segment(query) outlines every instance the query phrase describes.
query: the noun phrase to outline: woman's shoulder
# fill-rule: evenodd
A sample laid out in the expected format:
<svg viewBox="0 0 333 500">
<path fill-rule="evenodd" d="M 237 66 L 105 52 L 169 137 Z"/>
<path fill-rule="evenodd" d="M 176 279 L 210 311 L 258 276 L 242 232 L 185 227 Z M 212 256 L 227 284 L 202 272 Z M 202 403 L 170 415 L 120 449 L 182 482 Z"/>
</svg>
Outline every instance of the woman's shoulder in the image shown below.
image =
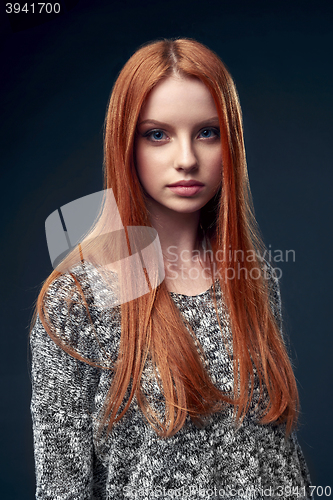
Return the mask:
<svg viewBox="0 0 333 500">
<path fill-rule="evenodd" d="M 278 274 L 276 269 L 272 266 L 270 262 L 263 258 L 261 258 L 262 267 L 264 280 L 267 286 L 268 295 L 272 311 L 280 331 L 283 340 L 286 345 L 288 340 L 284 331 L 283 325 L 282 308 L 282 303 L 280 289 L 280 284 Z"/>
<path fill-rule="evenodd" d="M 117 273 L 110 270 L 106 271 L 88 262 L 84 262 L 76 265 L 65 272 L 60 274 L 53 279 L 47 288 L 44 298 L 44 304 L 53 311 L 60 315 L 65 312 L 64 305 L 71 305 L 71 313 L 78 313 L 85 306 L 92 310 L 103 310 L 117 306 L 119 301 L 117 293 L 118 287 L 118 282 Z"/>
<path fill-rule="evenodd" d="M 262 259 L 263 276 L 266 281 L 268 287 L 270 299 L 272 303 L 276 305 L 279 309 L 281 314 L 281 304 L 280 285 L 276 270 L 268 261 L 263 258 Z"/>
<path fill-rule="evenodd" d="M 115 304 L 115 294 L 112 290 L 116 289 L 116 275 L 109 276 L 109 284 L 107 285 L 97 269 L 93 265 L 86 263 L 77 265 L 66 272 L 58 275 L 51 282 L 47 288 L 43 300 L 42 310 L 44 318 L 42 322 L 39 312 L 36 316 L 36 320 L 31 333 L 31 342 L 43 342 L 49 343 L 50 338 L 44 329 L 50 330 L 56 338 L 61 340 L 64 344 L 72 346 L 84 356 L 89 351 L 100 351 L 101 346 L 108 351 L 116 351 L 120 328 L 120 310 Z"/>
</svg>

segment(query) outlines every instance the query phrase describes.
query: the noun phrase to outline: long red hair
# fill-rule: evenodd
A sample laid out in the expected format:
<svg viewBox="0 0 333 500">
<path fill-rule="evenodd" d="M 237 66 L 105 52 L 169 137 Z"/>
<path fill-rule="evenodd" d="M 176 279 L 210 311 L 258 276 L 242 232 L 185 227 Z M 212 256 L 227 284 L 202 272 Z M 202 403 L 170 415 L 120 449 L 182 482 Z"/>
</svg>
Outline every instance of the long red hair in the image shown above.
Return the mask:
<svg viewBox="0 0 333 500">
<path fill-rule="evenodd" d="M 259 278 L 257 271 L 263 269 L 263 263 L 259 256 L 264 248 L 257 228 L 251 201 L 244 146 L 241 109 L 233 80 L 218 56 L 204 45 L 190 38 L 154 41 L 145 45 L 135 52 L 122 69 L 113 87 L 105 122 L 104 187 L 113 191 L 123 226 L 151 226 L 144 200 L 144 194 L 135 169 L 135 132 L 140 111 L 149 93 L 157 83 L 175 73 L 185 77 L 197 77 L 206 85 L 214 99 L 220 122 L 223 170 L 222 189 L 201 211 L 201 226 L 211 242 L 214 256 L 219 249 L 225 255 L 232 255 L 231 259 L 218 259 L 216 263 L 221 278 L 220 284 L 229 315 L 233 338 L 233 358 L 236 389 L 232 397 L 219 391 L 212 382 L 204 366 L 193 332 L 190 333 L 171 298 L 164 282 L 144 295 L 121 305 L 121 336 L 117 363 L 112 367 L 113 377 L 104 409 L 102 424 L 108 423 L 108 430 L 125 414 L 134 396 L 146 417 L 158 434 L 165 437 L 173 435 L 183 426 L 187 415 L 199 423 L 205 415 L 221 410 L 224 404 L 233 404 L 238 423 L 245 417 L 253 396 L 254 372 L 258 374 L 262 396 L 266 387 L 269 398 L 260 420 L 261 424 L 285 422 L 288 435 L 296 424 L 298 412 L 298 393 L 294 375 L 276 319 L 272 311 L 269 287 L 261 271 Z M 157 415 L 147 401 L 141 387 L 141 377 L 148 355 L 159 372 L 166 408 L 164 419 Z M 61 273 L 58 268 L 46 280 L 39 295 L 33 323 L 38 312 L 45 328 L 53 340 L 70 354 L 80 360 L 93 364 L 55 334 L 46 318 L 45 296 L 50 285 Z M 67 265 L 74 262 L 78 253 L 73 252 L 65 261 Z M 130 394 L 122 411 L 120 409 L 130 386 Z M 256 258 L 244 259 L 249 252 Z M 239 273 L 240 265 L 245 272 Z"/>
</svg>

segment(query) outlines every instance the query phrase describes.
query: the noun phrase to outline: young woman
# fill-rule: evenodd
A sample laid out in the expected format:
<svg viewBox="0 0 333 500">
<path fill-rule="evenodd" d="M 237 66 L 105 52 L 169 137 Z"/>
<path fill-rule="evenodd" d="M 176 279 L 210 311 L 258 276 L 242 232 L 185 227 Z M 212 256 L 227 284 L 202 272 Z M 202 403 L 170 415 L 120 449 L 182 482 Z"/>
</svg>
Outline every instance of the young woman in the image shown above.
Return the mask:
<svg viewBox="0 0 333 500">
<path fill-rule="evenodd" d="M 260 256 L 263 248 L 255 225 L 247 174 L 240 107 L 234 82 L 217 54 L 192 39 L 159 40 L 141 47 L 124 66 L 114 86 L 110 100 L 105 127 L 105 191 L 116 204 L 105 202 L 96 225 L 47 279 L 39 295 L 31 335 L 33 389 L 31 407 L 33 421 L 38 499 L 206 498 L 310 498 L 308 470 L 295 434 L 298 411 L 297 387 L 281 330 L 281 308 L 278 282 L 270 265 Z M 137 255 L 134 267 L 127 264 Z"/>
</svg>

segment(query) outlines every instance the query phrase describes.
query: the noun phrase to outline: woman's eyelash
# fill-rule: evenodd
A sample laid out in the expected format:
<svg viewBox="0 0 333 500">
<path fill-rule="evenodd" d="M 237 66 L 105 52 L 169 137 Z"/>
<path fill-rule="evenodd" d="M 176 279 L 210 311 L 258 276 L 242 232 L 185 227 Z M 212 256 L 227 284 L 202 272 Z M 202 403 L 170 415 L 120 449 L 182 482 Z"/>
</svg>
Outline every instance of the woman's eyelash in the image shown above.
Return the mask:
<svg viewBox="0 0 333 500">
<path fill-rule="evenodd" d="M 165 135 L 165 131 L 158 129 L 153 129 L 155 130 L 150 130 L 146 132 L 145 132 L 143 136 L 153 141 L 154 142 L 159 142 L 164 138 L 162 137 L 152 139 L 153 134 L 160 134 Z M 200 135 L 204 132 L 212 132 L 216 135 L 214 136 L 220 137 L 220 130 L 217 128 L 215 128 L 208 127 L 201 130 L 198 135 Z M 212 137 L 207 137 L 205 138 L 209 139 Z"/>
</svg>

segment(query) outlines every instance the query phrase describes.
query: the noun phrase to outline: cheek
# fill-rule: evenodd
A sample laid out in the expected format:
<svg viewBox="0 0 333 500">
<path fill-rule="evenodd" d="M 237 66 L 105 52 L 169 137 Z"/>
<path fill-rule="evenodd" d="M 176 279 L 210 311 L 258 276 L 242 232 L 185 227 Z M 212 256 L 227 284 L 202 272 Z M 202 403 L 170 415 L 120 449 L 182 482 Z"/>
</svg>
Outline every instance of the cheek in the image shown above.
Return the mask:
<svg viewBox="0 0 333 500">
<path fill-rule="evenodd" d="M 137 148 L 135 156 L 136 162 L 136 167 L 139 178 L 146 179 L 149 183 L 149 179 L 158 176 L 159 179 L 161 179 L 167 170 L 168 166 L 170 162 L 168 160 L 169 158 L 165 151 L 161 149 L 163 148 L 146 147 L 142 145 Z"/>
<path fill-rule="evenodd" d="M 140 145 L 140 141 L 136 149 L 136 163 L 138 171 L 144 172 L 150 170 L 156 162 L 155 156 L 153 150 L 152 152 L 150 148 L 145 147 L 145 145 L 141 144 Z"/>
<path fill-rule="evenodd" d="M 156 169 L 154 166 L 155 162 L 150 152 L 145 148 L 139 145 L 136 150 L 135 158 L 135 162 L 138 178 L 145 191 L 149 193 L 154 187 L 154 181 Z"/>
<path fill-rule="evenodd" d="M 211 167 L 210 175 L 212 190 L 214 194 L 218 191 L 222 184 L 222 174 L 223 170 L 222 165 L 222 159 L 221 155 L 216 155 L 211 164 L 212 168 Z"/>
<path fill-rule="evenodd" d="M 147 155 L 145 154 L 145 150 L 138 144 L 136 148 L 135 155 L 135 163 L 137 174 L 139 178 L 140 181 L 143 182 L 145 175 L 147 171 L 147 165 L 149 168 L 149 163 L 147 160 Z"/>
<path fill-rule="evenodd" d="M 214 179 L 215 180 L 221 179 L 222 177 L 222 155 L 220 149 L 219 149 L 211 155 L 209 162 L 211 175 Z"/>
</svg>

